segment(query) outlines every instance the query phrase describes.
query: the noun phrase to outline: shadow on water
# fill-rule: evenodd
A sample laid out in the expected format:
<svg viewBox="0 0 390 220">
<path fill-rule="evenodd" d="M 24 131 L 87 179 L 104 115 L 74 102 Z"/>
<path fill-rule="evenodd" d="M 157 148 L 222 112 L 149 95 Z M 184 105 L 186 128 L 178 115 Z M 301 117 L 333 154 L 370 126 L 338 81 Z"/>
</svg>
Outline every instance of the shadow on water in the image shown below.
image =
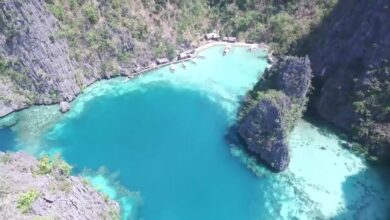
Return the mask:
<svg viewBox="0 0 390 220">
<path fill-rule="evenodd" d="M 376 166 L 374 167 L 370 166 L 369 169 L 365 169 L 354 175 L 347 178 L 344 182 L 342 186 L 343 193 L 346 209 L 332 219 L 337 220 L 358 220 L 375 219 L 382 220 L 390 219 L 390 174 L 388 166 Z M 388 184 L 382 184 L 378 182 L 384 182 Z M 378 212 L 378 210 L 384 210 L 384 212 Z M 387 192 L 384 195 L 383 192 Z"/>
<path fill-rule="evenodd" d="M 305 114 L 305 116 L 303 117 L 305 121 L 307 121 L 314 125 L 318 131 L 320 133 L 325 136 L 329 137 L 329 135 L 332 135 L 337 134 L 337 135 L 342 141 L 351 142 L 353 141 L 350 139 L 345 131 L 337 127 L 331 123 L 327 121 L 326 121 L 318 116 L 316 116 L 309 114 Z"/>
</svg>

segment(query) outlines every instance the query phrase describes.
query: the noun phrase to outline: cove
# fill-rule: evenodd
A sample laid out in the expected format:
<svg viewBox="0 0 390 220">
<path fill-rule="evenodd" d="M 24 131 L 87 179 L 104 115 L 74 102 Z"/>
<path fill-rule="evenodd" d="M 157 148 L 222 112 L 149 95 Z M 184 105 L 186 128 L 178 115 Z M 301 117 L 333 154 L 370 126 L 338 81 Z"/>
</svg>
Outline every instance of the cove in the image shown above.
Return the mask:
<svg viewBox="0 0 390 220">
<path fill-rule="evenodd" d="M 264 58 L 265 52 L 248 53 L 246 48 L 235 47 L 230 55 L 222 56 L 222 47 L 216 46 L 203 51 L 204 59 L 196 59 L 197 64 L 188 63 L 185 70 L 178 64 L 176 73 L 172 73 L 165 67 L 131 81 L 121 78 L 96 83 L 87 89 L 72 104 L 72 110 L 64 115 L 58 114 L 58 106 L 36 107 L 13 114 L 2 120 L 17 122 L 12 127 L 0 130 L 2 149 L 21 150 L 36 154 L 61 152 L 66 161 L 75 166 L 74 173 L 85 175 L 93 184 L 120 202 L 124 218 L 168 220 L 191 219 L 330 219 L 388 219 L 390 200 L 389 177 L 383 172 L 366 164 L 363 159 L 341 148 L 340 138 L 331 131 L 302 120 L 293 131 L 290 140 L 292 155 L 291 164 L 286 172 L 279 174 L 269 172 L 238 147 L 230 146 L 225 139 L 225 134 L 234 121 L 239 102 L 261 75 L 267 64 Z M 123 188 L 140 193 L 141 200 L 138 194 L 133 193 L 122 195 Z"/>
</svg>

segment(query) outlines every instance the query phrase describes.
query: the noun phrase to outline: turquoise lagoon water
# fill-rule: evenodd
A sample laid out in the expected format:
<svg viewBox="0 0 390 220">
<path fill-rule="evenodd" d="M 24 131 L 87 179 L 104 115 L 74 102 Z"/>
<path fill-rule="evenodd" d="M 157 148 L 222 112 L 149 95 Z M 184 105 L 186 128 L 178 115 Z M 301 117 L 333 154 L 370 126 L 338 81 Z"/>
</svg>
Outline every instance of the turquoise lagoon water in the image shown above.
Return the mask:
<svg viewBox="0 0 390 220">
<path fill-rule="evenodd" d="M 341 148 L 339 138 L 331 132 L 302 120 L 294 130 L 290 138 L 292 157 L 290 166 L 286 172 L 279 174 L 269 172 L 238 147 L 230 146 L 225 139 L 226 131 L 234 121 L 239 102 L 260 76 L 267 64 L 262 51 L 250 54 L 245 48 L 234 48 L 232 55 L 222 56 L 222 47 L 213 47 L 202 52 L 206 59 L 197 59 L 197 64 L 188 63 L 185 70 L 178 64 L 176 73 L 172 73 L 166 68 L 162 68 L 134 80 L 128 81 L 122 78 L 99 82 L 90 87 L 72 103 L 72 110 L 64 115 L 58 114 L 58 106 L 36 107 L 13 114 L 3 119 L 3 123 L 14 124 L 11 128 L 0 129 L 0 149 L 22 150 L 38 155 L 44 153 L 61 153 L 68 162 L 75 166 L 74 173 L 84 175 L 93 185 L 120 202 L 124 219 L 180 220 L 219 219 L 314 219 L 388 219 L 390 207 L 390 193 L 388 177 L 378 170 L 370 167 L 360 158 Z"/>
</svg>

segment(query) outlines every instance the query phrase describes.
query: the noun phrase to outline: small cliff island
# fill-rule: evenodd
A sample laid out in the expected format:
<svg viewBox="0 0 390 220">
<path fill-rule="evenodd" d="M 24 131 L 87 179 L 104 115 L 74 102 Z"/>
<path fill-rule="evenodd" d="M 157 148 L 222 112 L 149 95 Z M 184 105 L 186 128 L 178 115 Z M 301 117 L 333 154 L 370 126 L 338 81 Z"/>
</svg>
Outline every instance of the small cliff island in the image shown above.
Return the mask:
<svg viewBox="0 0 390 220">
<path fill-rule="evenodd" d="M 0 153 L 0 215 L 2 219 L 70 219 L 119 219 L 119 206 L 117 202 L 111 200 L 106 196 L 101 193 L 96 191 L 87 181 L 80 177 L 70 176 L 71 167 L 65 162 L 59 158 L 52 159 L 44 156 L 38 160 L 30 155 L 23 153 Z"/>
<path fill-rule="evenodd" d="M 250 150 L 260 157 L 264 161 L 273 169 L 277 171 L 282 171 L 287 168 L 290 159 L 288 145 L 287 141 L 290 133 L 297 119 L 301 117 L 306 108 L 307 98 L 311 83 L 311 73 L 310 62 L 308 58 L 301 58 L 288 56 L 280 59 L 270 68 L 266 70 L 262 78 L 248 95 L 239 113 L 240 118 L 238 128 L 238 132 Z"/>
</svg>

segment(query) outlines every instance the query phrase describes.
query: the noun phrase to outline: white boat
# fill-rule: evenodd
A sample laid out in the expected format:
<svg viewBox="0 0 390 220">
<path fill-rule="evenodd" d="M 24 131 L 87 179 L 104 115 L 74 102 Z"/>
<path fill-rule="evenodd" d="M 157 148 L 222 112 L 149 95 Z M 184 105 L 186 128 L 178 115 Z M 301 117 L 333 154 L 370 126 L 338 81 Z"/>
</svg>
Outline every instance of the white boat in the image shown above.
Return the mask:
<svg viewBox="0 0 390 220">
<path fill-rule="evenodd" d="M 225 55 L 229 53 L 230 49 L 229 47 L 225 47 L 223 53 L 223 55 Z"/>
<path fill-rule="evenodd" d="M 249 49 L 250 53 L 251 52 L 257 49 L 257 45 L 251 45 Z"/>
<path fill-rule="evenodd" d="M 170 64 L 170 71 L 172 71 L 172 72 L 176 70 L 176 68 L 174 64 Z"/>
</svg>

